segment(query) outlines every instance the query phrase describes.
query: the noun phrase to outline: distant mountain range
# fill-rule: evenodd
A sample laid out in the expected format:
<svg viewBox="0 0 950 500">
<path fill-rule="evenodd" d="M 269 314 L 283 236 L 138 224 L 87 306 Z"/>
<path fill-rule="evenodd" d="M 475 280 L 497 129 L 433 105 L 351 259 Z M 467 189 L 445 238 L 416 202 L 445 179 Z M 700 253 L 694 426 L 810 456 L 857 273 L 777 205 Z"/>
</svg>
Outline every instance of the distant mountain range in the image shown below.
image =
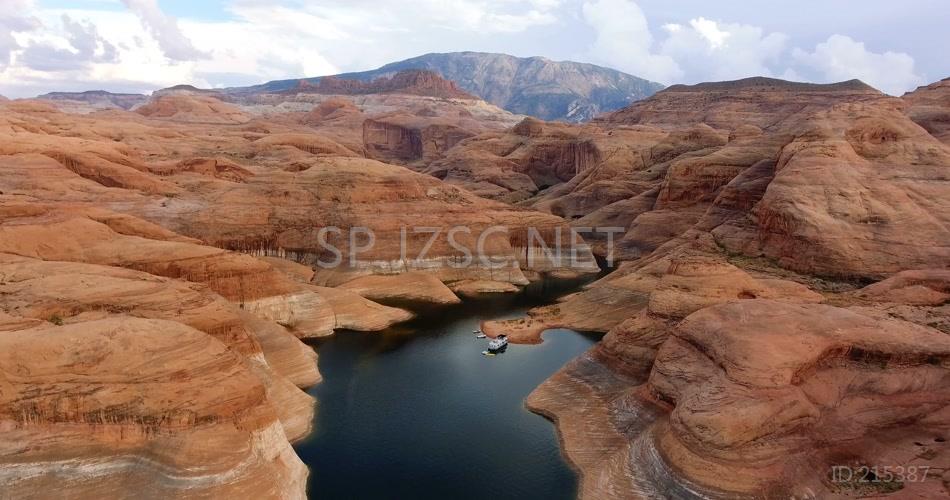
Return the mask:
<svg viewBox="0 0 950 500">
<path fill-rule="evenodd" d="M 635 101 L 646 98 L 663 89 L 663 85 L 611 69 L 585 63 L 552 61 L 541 57 L 520 58 L 503 54 L 468 52 L 434 53 L 388 64 L 376 70 L 335 75 L 337 79 L 367 81 L 392 76 L 402 71 L 414 69 L 429 70 L 457 83 L 460 88 L 513 113 L 529 115 L 547 120 L 584 121 L 604 112 L 617 110 Z M 273 81 L 256 86 L 225 89 L 230 93 L 285 92 L 301 85 L 301 79 Z M 316 86 L 323 77 L 303 79 Z"/>
<path fill-rule="evenodd" d="M 136 106 L 147 102 L 148 96 L 140 94 L 114 93 L 102 90 L 91 90 L 83 92 L 53 92 L 41 95 L 37 97 L 38 99 L 58 101 L 76 101 L 86 103 L 94 107 L 103 108 L 111 108 L 113 107 L 128 110 Z"/>
<path fill-rule="evenodd" d="M 611 69 L 585 63 L 552 61 L 541 57 L 520 58 L 503 54 L 468 52 L 435 53 L 388 64 L 375 70 L 312 78 L 277 80 L 258 85 L 223 89 L 198 89 L 188 85 L 180 85 L 156 91 L 153 96 L 182 92 L 205 93 L 227 100 L 229 95 L 237 100 L 257 94 L 305 92 L 330 93 L 405 92 L 444 97 L 467 98 L 471 94 L 510 112 L 550 120 L 577 122 L 585 121 L 603 113 L 614 111 L 650 96 L 663 89 L 663 85 Z M 98 109 L 114 107 L 129 110 L 146 102 L 149 97 L 142 94 L 116 94 L 99 90 L 83 92 L 56 92 L 43 95 L 39 99 L 81 102 Z M 442 82 L 430 76 L 430 72 L 452 82 Z"/>
</svg>

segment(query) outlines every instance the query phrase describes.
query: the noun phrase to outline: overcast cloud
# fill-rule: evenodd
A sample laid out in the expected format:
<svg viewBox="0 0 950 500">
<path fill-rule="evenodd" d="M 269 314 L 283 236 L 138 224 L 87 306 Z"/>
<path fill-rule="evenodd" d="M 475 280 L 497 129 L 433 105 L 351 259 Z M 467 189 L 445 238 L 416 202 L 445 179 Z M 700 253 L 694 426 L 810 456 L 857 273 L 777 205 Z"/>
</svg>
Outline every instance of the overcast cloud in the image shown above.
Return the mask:
<svg viewBox="0 0 950 500">
<path fill-rule="evenodd" d="M 865 1 L 860 3 L 805 0 L 752 4 L 746 1 L 582 0 L 342 0 L 266 2 L 259 0 L 225 0 L 208 4 L 186 0 L 0 0 L 0 93 L 12 97 L 31 96 L 54 90 L 87 90 L 92 88 L 144 92 L 180 83 L 209 87 L 252 84 L 270 80 L 362 70 L 424 53 L 475 50 L 593 62 L 666 84 L 732 79 L 760 75 L 819 82 L 860 79 L 884 91 L 898 95 L 921 84 L 949 76 L 943 22 L 950 17 L 950 3 L 941 0 Z"/>
<path fill-rule="evenodd" d="M 118 63 L 118 50 L 115 45 L 101 37 L 95 25 L 88 21 L 84 22 L 76 21 L 64 14 L 61 18 L 63 29 L 63 35 L 67 44 L 67 48 L 61 48 L 49 42 L 39 42 L 30 44 L 19 54 L 18 62 L 24 66 L 42 72 L 58 72 L 79 70 L 88 68 L 92 63 Z"/>
<path fill-rule="evenodd" d="M 173 61 L 189 61 L 208 57 L 208 54 L 198 50 L 194 47 L 190 39 L 181 32 L 176 19 L 165 14 L 159 6 L 157 0 L 122 0 L 123 4 L 138 17 L 142 25 L 157 43 L 166 57 Z"/>
</svg>

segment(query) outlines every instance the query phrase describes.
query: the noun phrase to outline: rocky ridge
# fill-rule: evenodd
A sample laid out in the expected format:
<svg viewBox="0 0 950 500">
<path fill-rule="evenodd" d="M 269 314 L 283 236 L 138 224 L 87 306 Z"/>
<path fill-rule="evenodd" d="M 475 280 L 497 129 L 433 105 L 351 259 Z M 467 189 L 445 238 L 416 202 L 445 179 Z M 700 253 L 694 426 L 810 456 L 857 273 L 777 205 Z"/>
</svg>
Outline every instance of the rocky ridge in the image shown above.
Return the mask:
<svg viewBox="0 0 950 500">
<path fill-rule="evenodd" d="M 74 105 L 74 110 L 87 109 L 91 112 L 104 109 L 117 109 L 130 110 L 148 101 L 149 97 L 143 94 L 117 93 L 99 90 L 80 92 L 53 92 L 37 96 L 37 99 L 54 101 L 60 104 Z"/>
<path fill-rule="evenodd" d="M 300 80 L 297 86 L 284 92 L 291 93 L 313 93 L 343 95 L 376 94 L 396 93 L 444 98 L 467 99 L 474 100 L 478 98 L 463 91 L 452 81 L 444 79 L 435 72 L 422 70 L 406 70 L 398 72 L 387 78 L 379 78 L 366 82 L 358 80 L 349 80 L 336 77 L 324 77 L 313 83 L 307 80 Z"/>
</svg>

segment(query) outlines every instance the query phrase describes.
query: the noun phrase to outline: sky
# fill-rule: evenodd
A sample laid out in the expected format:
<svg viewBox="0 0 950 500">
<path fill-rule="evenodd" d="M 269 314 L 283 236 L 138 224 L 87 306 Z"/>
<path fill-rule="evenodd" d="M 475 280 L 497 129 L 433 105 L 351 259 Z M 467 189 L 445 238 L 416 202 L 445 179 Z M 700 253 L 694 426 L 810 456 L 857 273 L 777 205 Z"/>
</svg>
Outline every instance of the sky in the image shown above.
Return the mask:
<svg viewBox="0 0 950 500">
<path fill-rule="evenodd" d="M 776 0 L 755 2 L 743 0 L 367 0 L 0 0 L 0 96 L 28 97 L 52 91 L 110 90 L 116 92 L 146 92 L 180 83 L 210 88 L 256 84 L 271 80 L 316 76 L 369 69 L 429 52 L 480 51 L 596 63 L 665 84 L 728 80 L 758 75 L 824 83 L 858 78 L 894 96 L 950 75 L 950 34 L 950 0 Z"/>
</svg>

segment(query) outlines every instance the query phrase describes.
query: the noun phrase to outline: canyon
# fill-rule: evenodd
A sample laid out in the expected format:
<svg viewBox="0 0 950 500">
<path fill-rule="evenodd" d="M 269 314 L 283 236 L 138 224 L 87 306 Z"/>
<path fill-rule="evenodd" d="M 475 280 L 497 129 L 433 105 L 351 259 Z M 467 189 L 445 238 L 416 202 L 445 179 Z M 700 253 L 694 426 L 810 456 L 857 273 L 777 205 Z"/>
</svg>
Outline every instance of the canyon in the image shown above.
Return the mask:
<svg viewBox="0 0 950 500">
<path fill-rule="evenodd" d="M 96 94 L 48 96 L 0 102 L 0 451 L 0 489 L 16 498 L 33 498 L 52 488 L 68 497 L 105 496 L 305 498 L 308 470 L 291 445 L 309 435 L 319 403 L 304 390 L 322 381 L 311 342 L 343 330 L 373 333 L 480 295 L 512 293 L 544 279 L 598 276 L 605 261 L 611 272 L 552 304 L 532 308 L 520 318 L 486 321 L 480 327 L 490 337 L 505 333 L 515 344 L 538 344 L 549 329 L 603 333 L 603 338 L 536 388 L 526 400 L 528 408 L 554 421 L 565 457 L 579 473 L 581 498 L 844 498 L 859 495 L 936 498 L 950 494 L 950 135 L 950 79 L 937 82 L 900 97 L 888 96 L 859 81 L 820 85 L 761 78 L 673 87 L 582 124 L 571 124 L 514 114 L 429 71 L 395 67 L 371 78 L 336 78 L 220 91 L 173 86 L 132 105 Z M 906 475 L 868 483 L 834 476 L 836 470 L 876 466 L 929 470 L 928 480 Z M 549 242 L 563 235 L 572 243 L 572 259 L 545 249 L 532 232 Z M 459 267 L 466 256 L 445 234 L 460 226 L 455 241 L 486 256 Z"/>
<path fill-rule="evenodd" d="M 523 231 L 570 229 L 562 218 L 483 199 L 424 174 L 374 159 L 387 144 L 398 150 L 402 136 L 363 141 L 362 122 L 393 122 L 394 112 L 417 118 L 422 127 L 451 127 L 473 134 L 515 123 L 520 119 L 461 92 L 451 98 L 418 94 L 454 85 L 410 73 L 408 93 L 372 94 L 352 102 L 346 94 L 263 96 L 253 103 L 224 102 L 216 92 L 184 87 L 164 90 L 130 111 L 81 105 L 82 101 L 54 98 L 8 101 L 0 112 L 0 179 L 0 310 L 4 347 L 0 362 L 3 429 L 0 490 L 20 499 L 55 490 L 68 497 L 107 496 L 123 498 L 136 491 L 156 497 L 305 498 L 308 470 L 290 445 L 310 434 L 317 402 L 303 390 L 320 382 L 316 353 L 301 340 L 329 336 L 336 330 L 378 331 L 415 317 L 410 308 L 460 302 L 449 286 L 469 293 L 516 290 L 547 272 L 597 273 L 598 269 L 589 248 L 580 247 L 584 262 L 531 265 Z M 427 235 L 403 232 L 424 222 L 426 226 L 467 228 L 458 240 L 484 250 L 486 258 L 466 267 L 451 265 L 461 256 L 445 237 L 430 245 Z M 375 246 L 332 232 L 321 244 L 320 228 L 371 231 Z M 329 248 L 349 257 L 334 267 L 318 265 L 334 255 Z M 403 89 L 398 79 L 386 88 Z M 500 225 L 508 232 L 486 231 Z M 477 120 L 479 113 L 498 118 Z"/>
</svg>

